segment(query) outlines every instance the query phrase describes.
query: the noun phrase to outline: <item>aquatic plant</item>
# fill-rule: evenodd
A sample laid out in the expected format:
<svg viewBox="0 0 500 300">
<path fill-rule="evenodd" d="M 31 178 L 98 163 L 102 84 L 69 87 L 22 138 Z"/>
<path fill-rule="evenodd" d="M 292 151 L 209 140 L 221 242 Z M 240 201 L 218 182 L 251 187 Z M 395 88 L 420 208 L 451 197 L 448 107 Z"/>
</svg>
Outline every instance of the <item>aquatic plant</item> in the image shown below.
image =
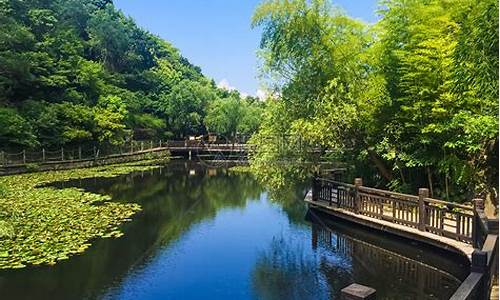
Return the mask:
<svg viewBox="0 0 500 300">
<path fill-rule="evenodd" d="M 120 237 L 123 233 L 118 229 L 121 224 L 130 220 L 131 216 L 142 208 L 136 203 L 122 203 L 112 202 L 110 197 L 87 192 L 77 188 L 67 188 L 59 189 L 48 185 L 54 182 L 93 177 L 112 177 L 136 171 L 147 170 L 155 167 L 153 160 L 146 164 L 144 162 L 104 166 L 92 168 L 24 174 L 11 176 L 0 177 L 0 269 L 22 268 L 28 265 L 52 265 L 75 254 L 81 253 L 87 249 L 95 238 Z"/>
</svg>

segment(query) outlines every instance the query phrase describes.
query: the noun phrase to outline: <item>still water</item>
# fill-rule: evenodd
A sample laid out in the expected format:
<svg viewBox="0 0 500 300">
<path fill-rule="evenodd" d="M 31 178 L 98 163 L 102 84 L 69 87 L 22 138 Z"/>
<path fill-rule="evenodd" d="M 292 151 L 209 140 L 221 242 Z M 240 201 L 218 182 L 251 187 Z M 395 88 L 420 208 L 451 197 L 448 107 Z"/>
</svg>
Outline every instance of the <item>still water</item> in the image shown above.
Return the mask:
<svg viewBox="0 0 500 300">
<path fill-rule="evenodd" d="M 296 184 L 283 191 L 271 193 L 248 174 L 233 173 L 221 168 L 207 168 L 195 163 L 175 162 L 153 171 L 135 173 L 115 178 L 97 178 L 62 183 L 58 186 L 77 186 L 93 192 L 111 195 L 114 201 L 138 202 L 144 209 L 123 227 L 125 235 L 119 239 L 98 239 L 86 253 L 54 266 L 0 272 L 0 299 L 237 299 L 338 299 L 342 288 L 354 282 L 365 284 L 377 289 L 378 299 L 448 299 L 466 275 L 467 268 L 463 259 L 424 246 L 356 227 L 350 224 L 330 220 L 317 212 L 309 212 L 302 201 L 307 185 Z"/>
</svg>

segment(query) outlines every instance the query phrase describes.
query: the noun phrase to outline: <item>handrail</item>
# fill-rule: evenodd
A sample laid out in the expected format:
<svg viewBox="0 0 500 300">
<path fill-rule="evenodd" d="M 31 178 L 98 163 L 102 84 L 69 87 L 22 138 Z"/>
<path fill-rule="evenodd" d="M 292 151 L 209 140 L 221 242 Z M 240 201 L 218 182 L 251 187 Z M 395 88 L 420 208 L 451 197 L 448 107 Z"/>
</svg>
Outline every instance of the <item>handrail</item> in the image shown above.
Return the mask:
<svg viewBox="0 0 500 300">
<path fill-rule="evenodd" d="M 466 210 L 473 212 L 473 207 L 471 206 L 461 204 L 450 202 L 445 201 L 431 198 L 424 198 L 424 201 L 431 203 L 440 204 L 450 207 L 460 208 Z"/>
<path fill-rule="evenodd" d="M 430 198 L 428 189 L 420 189 L 419 196 L 405 194 L 363 186 L 361 179 L 356 179 L 354 185 L 324 178 L 315 178 L 313 190 L 318 192 L 313 194 L 313 198 L 352 212 L 370 217 L 387 221 L 429 232 L 468 243 L 472 243 L 474 239 L 473 211 L 472 207 Z M 339 191 L 339 187 L 348 188 L 347 192 Z"/>
<path fill-rule="evenodd" d="M 482 299 L 481 300 L 490 299 L 491 287 L 492 283 L 491 282 L 493 276 L 496 268 L 496 263 L 498 263 L 498 244 L 499 240 L 497 234 L 489 234 L 481 250 L 477 249 L 473 252 L 473 257 L 471 269 L 471 273 L 469 275 L 462 283 L 450 299 L 455 300 Z"/>
<path fill-rule="evenodd" d="M 52 150 L 42 148 L 40 151 L 28 151 L 24 150 L 18 153 L 9 153 L 4 151 L 0 151 L 0 167 L 14 167 L 23 166 L 32 163 L 40 163 L 78 161 L 93 159 L 104 156 L 117 155 L 121 155 L 127 153 L 142 153 L 150 151 L 154 151 L 160 149 L 174 149 L 179 148 L 187 150 L 194 150 L 202 148 L 214 151 L 228 149 L 236 151 L 245 151 L 252 145 L 237 143 L 233 144 L 207 143 L 197 140 L 194 141 L 190 140 L 175 141 L 171 140 L 163 141 L 134 141 L 127 142 L 127 143 L 110 151 L 103 151 L 97 147 L 92 146 L 84 148 L 82 147 L 75 148 L 75 147 L 67 149 L 63 148 Z"/>
<path fill-rule="evenodd" d="M 383 194 L 384 195 L 390 195 L 392 196 L 404 198 L 412 200 L 417 200 L 418 202 L 418 196 L 409 195 L 391 191 L 383 190 L 370 187 L 363 186 L 359 186 L 360 191 L 364 191 Z M 319 180 L 332 183 L 351 188 L 355 188 L 355 185 L 337 181 L 331 179 L 323 178 L 318 178 Z"/>
<path fill-rule="evenodd" d="M 328 206 L 340 208 L 353 213 L 392 222 L 456 240 L 471 244 L 475 249 L 472 255 L 471 273 L 453 295 L 452 299 L 457 300 L 474 299 L 487 300 L 491 289 L 491 279 L 498 260 L 498 220 L 488 219 L 484 211 L 484 201 L 480 199 L 473 199 L 474 206 L 449 202 L 429 197 L 429 190 L 425 188 L 419 189 L 419 196 L 398 193 L 362 186 L 362 178 L 357 178 L 353 185 L 329 179 L 313 177 L 312 201 L 326 202 Z"/>
<path fill-rule="evenodd" d="M 419 197 L 417 196 L 395 192 L 378 189 L 369 187 L 361 186 L 358 188 L 362 191 L 366 191 L 374 193 L 378 193 L 387 195 L 394 196 L 399 198 L 403 198 L 407 200 L 413 200 L 418 201 Z"/>
</svg>

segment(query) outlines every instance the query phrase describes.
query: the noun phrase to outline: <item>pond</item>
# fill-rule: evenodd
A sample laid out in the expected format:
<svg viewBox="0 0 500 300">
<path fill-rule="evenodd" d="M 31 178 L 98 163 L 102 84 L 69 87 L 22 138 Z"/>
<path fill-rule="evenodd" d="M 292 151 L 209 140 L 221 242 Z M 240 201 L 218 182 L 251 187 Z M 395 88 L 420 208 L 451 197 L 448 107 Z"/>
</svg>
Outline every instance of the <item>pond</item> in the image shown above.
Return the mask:
<svg viewBox="0 0 500 300">
<path fill-rule="evenodd" d="M 93 192 L 111 195 L 114 201 L 137 202 L 144 208 L 132 221 L 123 226 L 124 236 L 116 239 L 98 239 L 87 252 L 51 267 L 32 268 L 0 272 L 0 299 L 284 299 L 339 299 L 341 288 L 355 282 L 376 288 L 379 299 L 448 299 L 467 274 L 467 264 L 463 259 L 438 250 L 337 221 L 333 221 L 317 212 L 309 211 L 302 200 L 308 184 L 296 184 L 281 192 L 270 193 L 249 174 L 231 172 L 222 168 L 210 168 L 191 162 L 173 162 L 168 165 L 151 171 L 135 173 L 115 178 L 97 178 L 60 183 L 60 187 L 77 186 Z"/>
</svg>

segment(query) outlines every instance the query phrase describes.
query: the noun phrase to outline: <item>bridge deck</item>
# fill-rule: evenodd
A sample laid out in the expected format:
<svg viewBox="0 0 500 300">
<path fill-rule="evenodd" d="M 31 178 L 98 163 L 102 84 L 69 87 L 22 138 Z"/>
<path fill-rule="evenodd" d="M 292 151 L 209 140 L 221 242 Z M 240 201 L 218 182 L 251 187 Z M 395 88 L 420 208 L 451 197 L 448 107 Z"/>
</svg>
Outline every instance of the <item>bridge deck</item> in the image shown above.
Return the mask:
<svg viewBox="0 0 500 300">
<path fill-rule="evenodd" d="M 417 229 L 388 221 L 379 219 L 356 213 L 344 209 L 329 205 L 329 203 L 325 201 L 312 201 L 312 191 L 309 191 L 304 200 L 307 203 L 312 207 L 314 207 L 333 216 L 372 228 L 376 229 L 407 238 L 430 244 L 443 249 L 453 251 L 465 255 L 470 259 L 474 250 L 472 245 L 464 242 L 425 231 L 421 231 Z"/>
</svg>

